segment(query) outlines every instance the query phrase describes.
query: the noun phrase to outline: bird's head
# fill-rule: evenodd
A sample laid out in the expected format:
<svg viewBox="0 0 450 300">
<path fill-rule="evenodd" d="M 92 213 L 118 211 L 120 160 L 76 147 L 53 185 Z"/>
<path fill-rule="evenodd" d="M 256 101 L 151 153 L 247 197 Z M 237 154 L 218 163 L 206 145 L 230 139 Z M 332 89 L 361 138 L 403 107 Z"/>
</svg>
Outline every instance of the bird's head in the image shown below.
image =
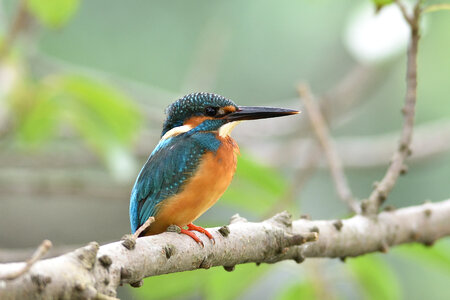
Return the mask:
<svg viewBox="0 0 450 300">
<path fill-rule="evenodd" d="M 210 93 L 192 93 L 176 101 L 169 106 L 166 111 L 167 117 L 163 126 L 162 136 L 172 136 L 196 128 L 200 131 L 218 131 L 221 136 L 227 136 L 236 125 L 241 121 L 277 117 L 295 114 L 299 113 L 299 111 L 287 109 L 268 107 L 260 107 L 238 106 L 232 101 L 222 96 Z"/>
</svg>

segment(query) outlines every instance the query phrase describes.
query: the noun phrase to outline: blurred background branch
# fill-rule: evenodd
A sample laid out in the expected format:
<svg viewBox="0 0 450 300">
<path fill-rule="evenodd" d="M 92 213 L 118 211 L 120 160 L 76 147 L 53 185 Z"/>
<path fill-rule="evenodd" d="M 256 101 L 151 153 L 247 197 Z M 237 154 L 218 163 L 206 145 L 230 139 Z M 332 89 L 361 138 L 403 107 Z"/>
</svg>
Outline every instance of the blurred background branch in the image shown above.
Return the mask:
<svg viewBox="0 0 450 300">
<path fill-rule="evenodd" d="M 308 85 L 302 83 L 298 88 L 299 95 L 302 99 L 308 113 L 308 117 L 316 135 L 318 141 L 321 146 L 326 158 L 329 169 L 334 182 L 337 193 L 341 199 L 349 208 L 351 212 L 359 213 L 360 209 L 359 205 L 355 200 L 349 186 L 343 169 L 341 160 L 336 151 L 334 143 L 329 133 L 329 131 L 321 112 L 313 97 L 313 95 Z"/>
<path fill-rule="evenodd" d="M 7 32 L 0 45 L 0 63 L 9 52 L 13 45 L 21 30 L 26 27 L 28 19 L 27 4 L 27 0 L 20 0 L 18 2 L 16 11 Z"/>
</svg>

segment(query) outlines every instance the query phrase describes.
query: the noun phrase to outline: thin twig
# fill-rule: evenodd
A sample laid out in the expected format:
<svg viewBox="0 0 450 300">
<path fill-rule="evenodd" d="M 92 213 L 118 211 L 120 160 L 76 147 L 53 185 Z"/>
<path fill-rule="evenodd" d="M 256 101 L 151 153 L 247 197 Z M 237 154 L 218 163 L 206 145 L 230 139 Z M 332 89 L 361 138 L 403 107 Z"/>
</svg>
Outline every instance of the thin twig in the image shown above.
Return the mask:
<svg viewBox="0 0 450 300">
<path fill-rule="evenodd" d="M 404 117 L 404 121 L 398 148 L 394 153 L 389 167 L 383 179 L 379 182 L 363 206 L 365 211 L 369 214 L 373 214 L 377 213 L 380 206 L 386 199 L 388 195 L 394 186 L 400 174 L 404 173 L 406 167 L 404 164 L 405 159 L 411 154 L 410 144 L 411 144 L 414 122 L 415 110 L 415 106 L 417 98 L 417 62 L 418 44 L 420 36 L 419 33 L 419 27 L 420 9 L 419 5 L 420 1 L 414 6 L 413 16 L 409 16 L 405 9 L 404 5 L 400 2 L 396 1 L 397 4 L 401 9 L 405 19 L 409 23 L 411 31 L 411 41 L 408 51 L 406 81 L 406 89 L 405 104 L 402 110 Z"/>
<path fill-rule="evenodd" d="M 8 53 L 11 47 L 18 35 L 25 25 L 28 17 L 27 6 L 27 0 L 20 0 L 19 4 L 18 4 L 16 12 L 5 36 L 4 41 L 0 45 L 0 60 L 2 60 Z"/>
<path fill-rule="evenodd" d="M 344 168 L 369 168 L 385 166 L 387 161 L 391 159 L 400 135 L 401 128 L 396 131 L 382 134 L 363 137 L 336 137 L 335 142 L 338 153 L 342 161 Z M 272 140 L 262 143 L 258 141 L 253 141 L 250 143 L 243 141 L 246 149 L 269 162 L 274 166 L 288 166 L 298 169 L 307 169 L 309 164 L 308 145 L 312 142 L 310 138 L 300 138 L 286 142 L 281 145 Z M 450 121 L 441 120 L 431 122 L 415 126 L 414 133 L 414 139 L 410 147 L 415 150 L 407 160 L 415 162 L 433 158 L 446 153 L 450 150 Z M 9 162 L 16 162 L 21 160 L 12 160 L 10 156 L 8 160 L 5 159 L 3 165 L 7 166 Z M 319 159 L 319 168 L 323 168 L 326 164 L 323 159 Z M 5 194 L 9 193 L 6 186 L 2 187 L 0 184 L 0 190 Z M 278 154 L 283 152 L 282 157 Z M 40 170 L 45 170 L 43 166 Z M 10 170 L 14 170 L 15 166 Z M 0 159 L 0 166 L 2 162 Z M 2 172 L 0 172 L 1 179 Z"/>
<path fill-rule="evenodd" d="M 19 262 L 27 260 L 30 256 L 30 253 L 34 252 L 36 248 L 7 248 L 9 249 L 0 248 L 0 263 L 15 262 Z M 53 245 L 45 255 L 40 258 L 42 259 L 49 258 L 61 255 L 83 246 L 79 244 L 78 245 L 72 244 L 74 245 L 56 245 L 58 246 Z"/>
<path fill-rule="evenodd" d="M 137 229 L 135 233 L 133 234 L 133 238 L 136 239 L 138 238 L 140 234 L 148 228 L 155 220 L 155 218 L 153 217 L 149 217 L 145 223 Z"/>
<path fill-rule="evenodd" d="M 446 3 L 448 4 L 441 3 L 443 4 L 438 4 L 430 5 L 425 8 L 424 7 L 423 13 L 428 13 L 440 11 L 446 10 L 450 10 L 450 4 Z"/>
<path fill-rule="evenodd" d="M 414 20 L 413 17 L 411 17 L 407 11 L 407 9 L 404 3 L 399 0 L 395 0 L 395 2 L 401 11 L 402 14 L 405 20 L 406 20 L 410 27 L 413 27 Z M 419 0 L 418 2 L 420 2 Z M 418 3 L 417 4 L 418 6 Z"/>
<path fill-rule="evenodd" d="M 313 98 L 313 96 L 309 88 L 306 84 L 300 84 L 298 87 L 298 92 L 303 101 L 308 112 L 309 119 L 314 130 L 319 143 L 324 151 L 333 180 L 339 197 L 353 212 L 359 213 L 360 208 L 353 196 L 344 173 L 341 160 L 337 153 L 334 143 L 329 133 L 329 131 L 323 116 L 318 105 Z"/>
<path fill-rule="evenodd" d="M 25 262 L 25 266 L 21 269 L 20 269 L 15 272 L 5 275 L 7 276 L 0 277 L 1 280 L 13 280 L 21 276 L 30 270 L 30 269 L 37 261 L 43 257 L 52 246 L 52 242 L 48 240 L 44 240 L 29 259 Z"/>
</svg>

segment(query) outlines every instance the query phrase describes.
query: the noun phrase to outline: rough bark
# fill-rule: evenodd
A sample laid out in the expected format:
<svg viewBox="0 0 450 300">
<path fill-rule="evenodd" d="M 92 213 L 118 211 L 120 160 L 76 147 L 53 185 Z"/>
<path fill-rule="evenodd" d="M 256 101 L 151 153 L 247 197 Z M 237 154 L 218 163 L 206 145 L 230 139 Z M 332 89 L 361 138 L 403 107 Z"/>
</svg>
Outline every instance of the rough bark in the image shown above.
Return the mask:
<svg viewBox="0 0 450 300">
<path fill-rule="evenodd" d="M 209 229 L 217 242 L 213 245 L 205 236 L 200 235 L 206 247 L 202 248 L 188 237 L 169 232 L 154 236 L 141 238 L 134 242 L 131 238 L 101 246 L 94 241 L 87 246 L 61 256 L 36 262 L 25 275 L 13 280 L 0 280 L 0 299 L 71 299 L 75 298 L 92 299 L 104 299 L 115 297 L 117 287 L 121 284 L 142 285 L 141 279 L 146 277 L 224 265 L 226 270 L 232 270 L 235 265 L 249 262 L 262 263 L 274 263 L 279 261 L 292 259 L 300 263 L 306 258 L 316 257 L 333 258 L 351 257 L 377 251 L 385 252 L 392 246 L 404 243 L 419 242 L 430 245 L 439 238 L 450 235 L 450 199 L 436 203 L 426 203 L 422 205 L 381 213 L 376 216 L 365 216 L 359 215 L 343 220 L 314 221 L 303 219 L 292 221 L 287 213 L 281 213 L 270 219 L 259 223 L 251 223 L 238 216 L 233 217 L 230 225 L 219 228 Z M 24 263 L 0 264 L 0 279 L 24 267 Z"/>
</svg>

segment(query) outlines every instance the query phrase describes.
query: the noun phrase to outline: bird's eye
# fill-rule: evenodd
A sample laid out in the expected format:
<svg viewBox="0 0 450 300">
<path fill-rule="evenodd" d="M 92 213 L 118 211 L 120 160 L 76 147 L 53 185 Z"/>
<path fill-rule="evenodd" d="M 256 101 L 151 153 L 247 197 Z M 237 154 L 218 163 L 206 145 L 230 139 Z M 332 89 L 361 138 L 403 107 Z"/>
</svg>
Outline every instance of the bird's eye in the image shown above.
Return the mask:
<svg viewBox="0 0 450 300">
<path fill-rule="evenodd" d="M 208 116 L 212 117 L 216 115 L 217 113 L 218 108 L 212 107 L 206 107 L 205 110 L 205 115 Z"/>
</svg>

